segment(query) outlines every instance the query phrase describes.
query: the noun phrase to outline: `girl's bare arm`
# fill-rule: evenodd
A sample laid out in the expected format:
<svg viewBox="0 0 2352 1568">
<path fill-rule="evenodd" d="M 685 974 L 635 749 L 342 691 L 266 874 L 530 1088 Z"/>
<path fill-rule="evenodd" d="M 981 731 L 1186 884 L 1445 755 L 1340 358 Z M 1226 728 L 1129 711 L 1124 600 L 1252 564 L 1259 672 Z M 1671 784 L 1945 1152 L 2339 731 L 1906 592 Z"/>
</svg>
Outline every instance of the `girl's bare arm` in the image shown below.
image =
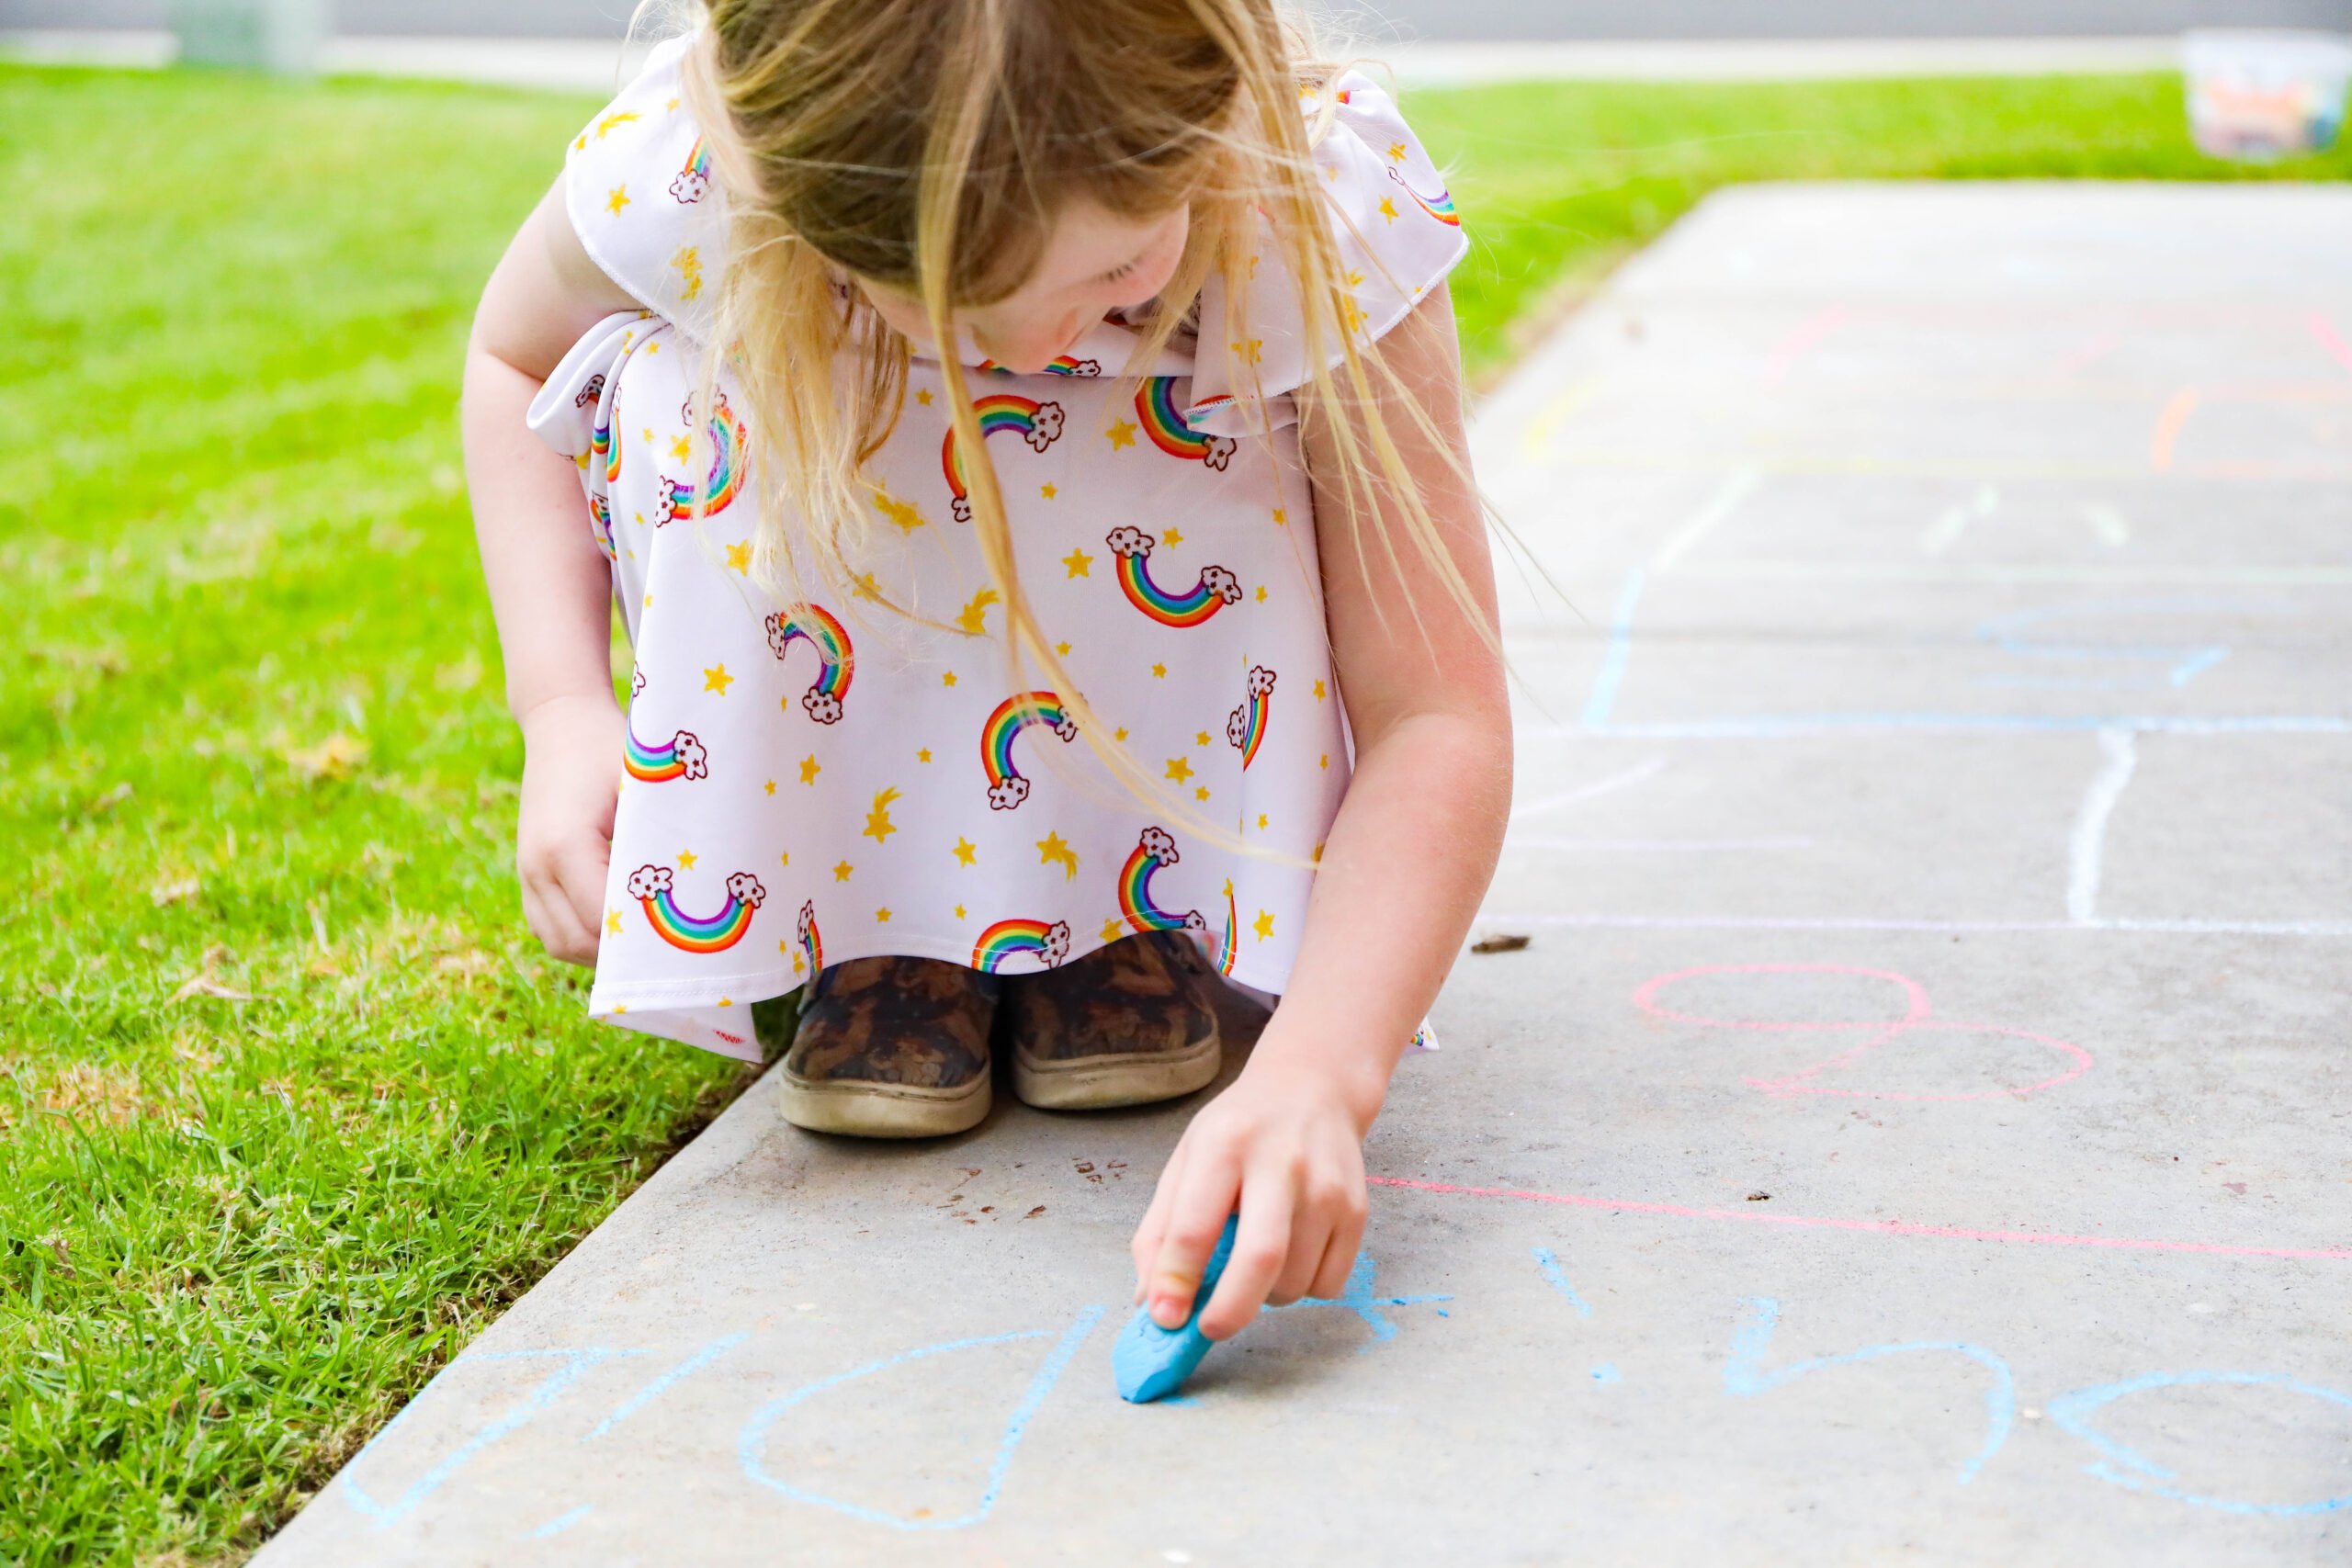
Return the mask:
<svg viewBox="0 0 2352 1568">
<path fill-rule="evenodd" d="M 559 181 L 519 230 L 485 287 L 466 353 L 461 421 L 467 476 L 480 550 L 504 660 L 508 704 L 525 734 L 526 754 L 518 833 L 518 860 L 526 917 L 550 952 L 575 962 L 590 963 L 595 951 L 620 739 L 609 671 L 611 578 L 588 530 L 585 504 L 573 462 L 538 441 L 525 425 L 528 405 L 571 345 L 597 320 L 635 304 L 588 257 L 571 229 Z"/>
<path fill-rule="evenodd" d="M 1264 1301 L 1340 1293 L 1362 1235 L 1365 1207 L 1361 1149 L 1399 1057 L 1449 970 L 1493 874 L 1508 815 L 1513 754 L 1503 664 L 1490 647 L 1498 617 L 1483 516 L 1473 487 L 1455 477 L 1448 452 L 1468 471 L 1456 333 L 1448 293 L 1437 288 L 1381 344 L 1386 360 L 1419 394 L 1439 432 L 1434 445 L 1400 408 L 1382 407 L 1385 423 L 1416 473 L 1448 558 L 1471 587 L 1472 618 L 1392 516 L 1374 515 L 1349 526 L 1346 491 L 1335 481 L 1314 484 L 1329 628 L 1357 753 L 1354 776 L 1325 845 L 1290 986 L 1239 1079 L 1195 1120 L 1174 1153 L 1135 1243 L 1140 1289 L 1162 1324 L 1181 1323 L 1222 1224 L 1239 1201 L 1242 1217 L 1232 1258 L 1200 1325 L 1213 1338 L 1238 1330 Z M 1306 417 L 1300 437 L 1309 476 L 1335 474 L 1340 458 L 1328 420 Z"/>
</svg>

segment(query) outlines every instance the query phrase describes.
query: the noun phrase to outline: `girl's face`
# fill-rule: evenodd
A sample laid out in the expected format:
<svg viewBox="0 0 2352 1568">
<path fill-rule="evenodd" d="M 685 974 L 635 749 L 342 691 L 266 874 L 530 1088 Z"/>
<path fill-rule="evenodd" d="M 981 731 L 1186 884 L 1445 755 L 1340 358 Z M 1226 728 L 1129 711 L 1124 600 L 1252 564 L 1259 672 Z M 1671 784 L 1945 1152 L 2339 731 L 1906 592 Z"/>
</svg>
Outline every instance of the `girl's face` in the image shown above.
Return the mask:
<svg viewBox="0 0 2352 1568">
<path fill-rule="evenodd" d="M 1182 205 L 1165 215 L 1139 221 L 1123 219 L 1083 198 L 1064 204 L 1033 274 L 1015 292 L 988 305 L 959 308 L 951 318 L 957 332 L 979 355 L 1015 373 L 1038 373 L 1111 310 L 1148 302 L 1166 285 L 1180 263 L 1189 231 L 1189 208 Z M 857 276 L 857 284 L 881 318 L 922 351 L 933 348 L 928 321 L 917 295 Z"/>
</svg>

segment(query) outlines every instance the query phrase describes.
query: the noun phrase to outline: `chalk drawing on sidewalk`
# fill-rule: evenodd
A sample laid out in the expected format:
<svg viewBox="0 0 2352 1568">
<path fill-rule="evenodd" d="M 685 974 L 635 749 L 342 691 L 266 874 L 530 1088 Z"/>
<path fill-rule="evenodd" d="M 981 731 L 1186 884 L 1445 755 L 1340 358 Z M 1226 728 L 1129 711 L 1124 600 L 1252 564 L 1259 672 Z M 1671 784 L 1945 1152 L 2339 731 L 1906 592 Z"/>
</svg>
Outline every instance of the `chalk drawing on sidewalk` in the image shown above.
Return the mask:
<svg viewBox="0 0 2352 1568">
<path fill-rule="evenodd" d="M 1703 1028 L 1779 1034 L 1851 1033 L 1860 1037 L 1837 1054 L 1779 1077 L 1747 1077 L 1747 1086 L 1778 1098 L 1808 1095 L 1914 1101 L 2015 1100 L 2072 1081 L 2093 1066 L 2092 1054 L 2076 1043 L 2030 1031 L 1935 1018 L 1925 987 L 1908 976 L 1890 970 L 1833 964 L 1758 963 L 1697 966 L 1659 975 L 1643 982 L 1633 994 L 1633 1004 L 1642 1012 L 1663 1021 Z M 1928 1032 L 1980 1035 L 2026 1041 L 2056 1055 L 2064 1066 L 2051 1075 L 2026 1084 L 2001 1085 L 1968 1092 L 1852 1089 L 1815 1081 L 1826 1075 L 1852 1068 L 1878 1051 L 1905 1038 Z M 1716 1017 L 1677 1010 L 1662 1004 L 1661 995 L 1679 984 L 1724 976 L 1856 976 L 1888 983 L 1900 990 L 1904 1012 L 1894 1019 L 1777 1020 Z"/>
</svg>

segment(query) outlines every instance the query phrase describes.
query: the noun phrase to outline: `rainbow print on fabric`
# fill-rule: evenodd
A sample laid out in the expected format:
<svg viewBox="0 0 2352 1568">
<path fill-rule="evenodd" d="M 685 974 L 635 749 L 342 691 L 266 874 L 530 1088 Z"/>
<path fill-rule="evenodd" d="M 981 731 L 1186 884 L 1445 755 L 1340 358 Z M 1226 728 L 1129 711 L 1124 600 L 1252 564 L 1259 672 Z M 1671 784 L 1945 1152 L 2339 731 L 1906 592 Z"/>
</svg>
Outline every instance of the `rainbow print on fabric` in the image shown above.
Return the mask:
<svg viewBox="0 0 2352 1568">
<path fill-rule="evenodd" d="M 1228 878 L 1225 883 L 1223 892 L 1226 904 L 1226 914 L 1221 945 L 1216 959 L 1219 973 L 1227 976 L 1233 974 L 1238 950 L 1238 916 L 1232 882 Z"/>
<path fill-rule="evenodd" d="M 1239 603 L 1243 595 L 1239 581 L 1229 570 L 1215 564 L 1203 568 L 1194 585 L 1182 594 L 1169 592 L 1153 581 L 1147 563 L 1156 542 L 1154 536 L 1132 526 L 1121 526 L 1106 536 L 1106 545 L 1118 558 L 1117 577 L 1125 597 L 1138 610 L 1158 623 L 1178 628 L 1199 626 L 1225 606 Z"/>
<path fill-rule="evenodd" d="M 1257 753 L 1265 733 L 1272 692 L 1275 683 L 1275 672 L 1262 666 L 1252 666 L 1248 678 L 1246 700 L 1229 715 L 1227 733 L 1229 742 L 1243 752 L 1243 766 L 1246 771 Z"/>
<path fill-rule="evenodd" d="M 1159 908 L 1152 898 L 1150 885 L 1154 873 L 1181 860 L 1172 834 L 1154 825 L 1142 830 L 1136 848 L 1129 855 L 1118 876 L 1118 899 L 1123 917 L 1136 931 L 1183 931 L 1204 935 L 1207 921 L 1197 909 L 1179 915 Z"/>
<path fill-rule="evenodd" d="M 660 746 L 647 746 L 637 738 L 632 726 L 628 730 L 625 747 L 625 768 L 628 777 L 651 784 L 682 779 L 692 781 L 707 777 L 707 750 L 694 733 L 680 730 Z"/>
<path fill-rule="evenodd" d="M 1023 954 L 1036 954 L 1042 968 L 1052 968 L 1068 956 L 1070 934 L 1067 922 L 1009 919 L 995 922 L 985 930 L 975 945 L 971 966 L 987 973 L 998 973 L 1008 960 Z"/>
<path fill-rule="evenodd" d="M 813 901 L 804 901 L 797 918 L 797 934 L 808 969 L 811 980 L 823 967 L 821 936 L 813 912 Z"/>
<path fill-rule="evenodd" d="M 1095 377 L 1100 375 L 1100 363 L 1092 359 L 1078 359 L 1066 354 L 1057 356 L 1044 367 L 1041 373 L 1060 376 Z M 984 358 L 978 367 L 981 371 L 1000 375 L 1014 375 L 1019 373 L 998 365 L 991 360 Z"/>
<path fill-rule="evenodd" d="M 1019 773 L 1012 759 L 1012 745 L 1019 733 L 1034 725 L 1048 725 L 1066 744 L 1076 738 L 1077 724 L 1063 708 L 1056 693 L 1035 691 L 1008 697 L 997 706 L 984 725 L 981 739 L 981 755 L 988 780 L 988 798 L 992 810 L 1011 810 L 1020 806 L 1029 795 L 1030 781 Z"/>
<path fill-rule="evenodd" d="M 691 145 L 684 166 L 668 187 L 677 203 L 690 205 L 700 201 L 707 193 L 709 182 L 709 153 L 704 139 L 698 135 Z"/>
<path fill-rule="evenodd" d="M 838 618 L 820 605 L 806 604 L 790 612 L 771 613 L 764 622 L 769 646 L 779 661 L 786 659 L 793 640 L 805 640 L 817 653 L 820 662 L 817 681 L 802 694 L 802 705 L 815 722 L 829 725 L 839 722 L 851 683 L 854 657 L 852 640 Z"/>
<path fill-rule="evenodd" d="M 1065 412 L 1057 402 L 1037 400 L 1010 393 L 993 393 L 977 399 L 972 405 L 984 439 L 1007 432 L 1018 434 L 1032 449 L 1042 455 L 1062 433 Z M 971 517 L 966 472 L 953 425 L 943 437 L 942 466 L 952 497 L 952 510 L 957 522 L 969 524 Z"/>
<path fill-rule="evenodd" d="M 1441 187 L 1435 198 L 1424 197 L 1407 182 L 1397 169 L 1391 165 L 1385 172 L 1425 213 L 1447 226 L 1460 228 L 1460 221 L 1449 191 Z"/>
<path fill-rule="evenodd" d="M 1198 433 L 1187 424 L 1175 400 L 1174 388 L 1178 377 L 1147 377 L 1138 387 L 1135 400 L 1137 418 L 1146 434 L 1159 450 L 1174 457 L 1203 462 L 1215 470 L 1225 470 L 1238 445 L 1232 438 Z"/>
<path fill-rule="evenodd" d="M 754 912 L 765 897 L 764 889 L 752 874 L 740 872 L 726 878 L 727 899 L 717 913 L 707 917 L 692 917 L 678 908 L 673 897 L 673 873 L 670 867 L 648 864 L 632 873 L 626 883 L 629 895 L 639 901 L 654 931 L 672 946 L 693 953 L 715 953 L 735 945 L 748 931 Z"/>
<path fill-rule="evenodd" d="M 617 479 L 621 470 L 621 446 L 613 437 L 612 423 L 616 409 L 616 398 L 609 404 L 600 408 L 596 423 L 592 430 L 592 458 L 603 464 L 607 489 Z"/>
<path fill-rule="evenodd" d="M 734 418 L 723 394 L 717 399 L 717 412 L 707 426 L 713 451 L 713 462 L 705 485 L 699 490 L 689 483 L 661 476 L 656 488 L 656 526 L 694 515 L 711 516 L 724 510 L 738 496 L 743 483 L 748 435 L 743 424 Z M 686 412 L 689 427 L 694 423 L 690 402 Z"/>
<path fill-rule="evenodd" d="M 592 494 L 589 498 L 593 536 L 600 551 L 609 560 L 617 560 L 617 551 L 612 537 L 610 507 L 607 498 L 601 494 Z"/>
</svg>

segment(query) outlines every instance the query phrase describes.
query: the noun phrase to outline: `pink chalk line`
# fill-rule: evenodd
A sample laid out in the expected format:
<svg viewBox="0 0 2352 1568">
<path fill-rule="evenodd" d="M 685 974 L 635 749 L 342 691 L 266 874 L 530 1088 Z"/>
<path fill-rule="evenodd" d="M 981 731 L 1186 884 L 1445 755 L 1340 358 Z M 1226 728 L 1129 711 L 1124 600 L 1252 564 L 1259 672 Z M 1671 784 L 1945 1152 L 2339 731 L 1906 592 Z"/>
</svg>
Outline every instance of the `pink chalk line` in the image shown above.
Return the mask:
<svg viewBox="0 0 2352 1568">
<path fill-rule="evenodd" d="M 1437 1194 L 1507 1199 L 1561 1206 L 1707 1220 L 1936 1238 L 2029 1245 L 2319 1260 L 2352 1260 L 2352 1247 L 2291 1247 L 2064 1234 L 2025 1230 L 1996 1229 L 1715 1209 L 1677 1204 L 1374 1176 L 1366 1179 L 1369 1185 Z"/>
<path fill-rule="evenodd" d="M 1889 970 L 1829 964 L 1760 963 L 1699 966 L 1656 976 L 1642 983 L 1633 994 L 1634 1006 L 1653 1018 L 1705 1028 L 1789 1033 L 1838 1031 L 1868 1031 L 1871 1034 L 1839 1054 L 1777 1078 L 1747 1077 L 1748 1086 L 1776 1096 L 1813 1095 L 1914 1101 L 1960 1101 L 2019 1099 L 2080 1077 L 2094 1063 L 2090 1053 L 2075 1043 L 2028 1031 L 1934 1019 L 1925 988 L 1910 977 Z M 1832 1069 L 1850 1066 L 1871 1052 L 1905 1034 L 1928 1032 L 1989 1034 L 2030 1041 L 2064 1057 L 2070 1065 L 2055 1075 L 2022 1087 L 1999 1087 L 1966 1093 L 1932 1093 L 1860 1090 L 1820 1086 L 1806 1081 Z M 1717 1018 L 1675 1011 L 1659 1004 L 1659 994 L 1678 982 L 1714 976 L 1792 974 L 1857 976 L 1888 982 L 1901 989 L 1906 1008 L 1902 1018 L 1890 1020 L 1776 1021 Z"/>
<path fill-rule="evenodd" d="M 1848 310 L 1838 307 L 1829 307 L 1816 312 L 1790 332 L 1774 349 L 1763 373 L 1763 379 L 1769 384 L 1780 384 L 1785 381 L 1797 364 L 1846 324 L 1849 318 Z"/>
<path fill-rule="evenodd" d="M 2308 323 L 2312 335 L 2321 347 L 2346 370 L 2352 371 L 2352 344 L 2348 344 L 2337 329 L 2332 318 L 2324 313 L 2313 313 Z"/>
</svg>

